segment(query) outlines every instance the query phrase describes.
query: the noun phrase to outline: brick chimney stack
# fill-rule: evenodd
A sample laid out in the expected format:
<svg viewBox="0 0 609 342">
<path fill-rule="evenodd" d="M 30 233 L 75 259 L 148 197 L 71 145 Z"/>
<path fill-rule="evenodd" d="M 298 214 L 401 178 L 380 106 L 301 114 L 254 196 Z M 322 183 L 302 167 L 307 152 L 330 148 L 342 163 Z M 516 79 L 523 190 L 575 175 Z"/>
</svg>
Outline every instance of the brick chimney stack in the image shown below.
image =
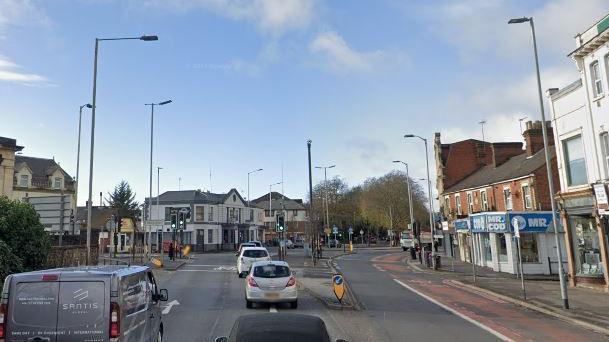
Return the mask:
<svg viewBox="0 0 609 342">
<path fill-rule="evenodd" d="M 535 154 L 539 151 L 544 148 L 542 128 L 542 124 L 541 121 L 527 121 L 526 124 L 526 128 L 523 134 L 526 146 L 526 152 L 528 157 L 529 157 Z M 553 130 L 551 126 L 551 121 L 546 121 L 547 132 L 548 136 L 548 142 L 549 146 L 553 146 L 554 144 Z"/>
</svg>

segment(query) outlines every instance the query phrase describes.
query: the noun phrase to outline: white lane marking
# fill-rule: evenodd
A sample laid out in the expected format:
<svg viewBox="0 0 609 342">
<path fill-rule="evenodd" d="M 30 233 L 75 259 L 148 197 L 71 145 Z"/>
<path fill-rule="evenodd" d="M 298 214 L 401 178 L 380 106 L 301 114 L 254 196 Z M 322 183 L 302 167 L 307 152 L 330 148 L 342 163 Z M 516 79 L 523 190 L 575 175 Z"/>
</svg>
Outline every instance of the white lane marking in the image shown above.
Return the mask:
<svg viewBox="0 0 609 342">
<path fill-rule="evenodd" d="M 383 272 L 387 272 L 385 271 L 387 270 L 383 269 L 376 264 L 373 264 L 373 265 L 377 270 Z"/>
<path fill-rule="evenodd" d="M 232 271 L 236 271 L 237 269 L 237 267 L 235 266 L 220 266 L 213 269 L 216 270 L 221 270 Z"/>
<path fill-rule="evenodd" d="M 397 279 L 393 280 L 405 288 L 435 304 L 459 317 L 469 322 L 490 333 L 504 341 L 514 341 L 497 331 L 479 322 L 470 317 L 465 315 L 454 309 L 440 302 L 421 292 L 417 290 Z"/>
<path fill-rule="evenodd" d="M 173 306 L 180 305 L 180 304 L 177 300 L 173 300 L 166 305 L 162 311 L 163 316 L 164 315 L 169 314 Z"/>
<path fill-rule="evenodd" d="M 232 273 L 236 271 L 220 270 L 210 270 L 192 269 L 179 269 L 178 272 L 204 272 L 223 273 Z"/>
<path fill-rule="evenodd" d="M 213 264 L 188 264 L 187 267 L 231 267 L 230 265 Z M 237 266 L 232 266 L 232 267 L 236 267 Z"/>
<path fill-rule="evenodd" d="M 276 305 L 270 305 L 269 308 L 269 312 L 272 313 L 278 313 L 278 311 L 276 307 L 274 306 Z"/>
</svg>

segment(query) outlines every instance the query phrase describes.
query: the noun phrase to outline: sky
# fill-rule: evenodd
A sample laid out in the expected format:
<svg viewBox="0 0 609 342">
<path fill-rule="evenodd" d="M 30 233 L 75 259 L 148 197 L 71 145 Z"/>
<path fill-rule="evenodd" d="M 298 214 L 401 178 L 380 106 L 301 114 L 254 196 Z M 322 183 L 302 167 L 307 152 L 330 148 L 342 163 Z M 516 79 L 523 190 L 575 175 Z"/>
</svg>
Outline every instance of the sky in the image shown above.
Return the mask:
<svg viewBox="0 0 609 342">
<path fill-rule="evenodd" d="M 370 177 L 380 176 L 400 165 L 391 163 L 397 158 L 409 163 L 412 178 L 425 178 L 425 150 L 422 141 L 402 138 L 404 134 L 416 134 L 429 139 L 431 155 L 434 133 L 440 131 L 443 143 L 481 137 L 479 121 L 484 120 L 486 141 L 521 141 L 518 118 L 540 119 L 529 25 L 506 25 L 510 17 L 534 16 L 538 42 L 543 89 L 565 86 L 579 77 L 573 61 L 566 56 L 575 48 L 574 35 L 587 29 L 609 11 L 608 0 L 505 1 L 495 0 L 414 1 L 400 0 L 71 0 L 0 0 L 0 136 L 15 138 L 26 156 L 53 158 L 73 177 L 76 171 L 79 106 L 92 101 L 94 38 L 137 37 L 145 34 L 158 35 L 159 41 L 106 41 L 100 42 L 97 89 L 93 197 L 97 204 L 99 192 L 106 193 L 122 180 L 128 180 L 140 201 L 149 194 L 150 108 L 143 104 L 171 99 L 173 103 L 155 108 L 153 196 L 157 191 L 156 166 L 161 166 L 160 191 L 194 189 L 225 192 L 234 187 L 247 197 L 247 172 L 260 168 L 265 169 L 250 176 L 251 199 L 268 193 L 269 184 L 283 180 L 283 190 L 288 198 L 306 198 L 308 183 L 306 140 L 311 139 L 313 166 L 337 165 L 328 171 L 328 177 L 340 176 L 353 186 Z M 91 112 L 83 110 L 79 203 L 84 204 L 88 193 Z M 323 181 L 323 171 L 313 169 L 313 182 Z M 434 159 L 430 154 L 433 178 Z"/>
</svg>

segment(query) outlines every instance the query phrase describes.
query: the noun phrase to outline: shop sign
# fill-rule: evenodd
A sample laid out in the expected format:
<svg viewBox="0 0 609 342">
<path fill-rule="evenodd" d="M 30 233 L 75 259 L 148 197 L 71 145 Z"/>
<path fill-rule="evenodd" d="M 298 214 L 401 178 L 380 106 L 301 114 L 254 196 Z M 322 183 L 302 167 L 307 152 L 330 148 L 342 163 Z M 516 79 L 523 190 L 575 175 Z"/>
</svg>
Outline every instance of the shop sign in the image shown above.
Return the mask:
<svg viewBox="0 0 609 342">
<path fill-rule="evenodd" d="M 507 214 L 511 228 L 515 231 L 530 233 L 544 233 L 548 232 L 550 233 L 554 232 L 553 217 L 552 212 L 546 211 L 542 211 L 540 212 L 510 212 Z M 559 220 L 559 232 L 563 231 Z M 558 218 L 559 214 L 556 214 Z"/>
<path fill-rule="evenodd" d="M 447 221 L 443 221 L 441 222 L 442 228 L 443 231 L 447 231 L 449 230 L 449 226 Z"/>
<path fill-rule="evenodd" d="M 598 211 L 599 215 L 609 215 L 609 203 L 605 186 L 604 184 L 594 184 L 594 189 L 596 198 L 597 206 Z"/>
<path fill-rule="evenodd" d="M 501 212 L 499 213 L 486 213 L 476 214 L 470 215 L 470 219 L 471 231 L 474 233 L 484 233 L 488 232 L 493 233 L 505 233 L 511 231 L 511 226 L 507 224 L 506 213 Z"/>
<path fill-rule="evenodd" d="M 475 215 L 470 215 L 470 219 L 471 231 L 476 233 L 480 232 L 484 232 L 488 231 L 486 229 L 485 214 L 473 214 Z"/>
<path fill-rule="evenodd" d="M 469 229 L 469 219 L 457 219 L 459 220 L 455 220 L 453 224 L 454 224 L 455 230 L 460 231 L 468 231 Z"/>
</svg>

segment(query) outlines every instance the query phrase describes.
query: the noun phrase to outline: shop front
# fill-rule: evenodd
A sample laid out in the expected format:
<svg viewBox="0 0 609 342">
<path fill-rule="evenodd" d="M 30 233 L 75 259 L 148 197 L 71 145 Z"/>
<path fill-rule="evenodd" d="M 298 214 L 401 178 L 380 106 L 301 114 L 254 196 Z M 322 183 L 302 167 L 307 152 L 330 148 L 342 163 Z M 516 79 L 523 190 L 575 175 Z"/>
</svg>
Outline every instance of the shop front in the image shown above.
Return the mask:
<svg viewBox="0 0 609 342">
<path fill-rule="evenodd" d="M 457 241 L 459 253 L 459 259 L 464 262 L 468 262 L 471 263 L 471 236 L 469 226 L 470 219 L 458 219 L 453 222 L 454 229 L 456 233 L 457 237 Z"/>
</svg>

